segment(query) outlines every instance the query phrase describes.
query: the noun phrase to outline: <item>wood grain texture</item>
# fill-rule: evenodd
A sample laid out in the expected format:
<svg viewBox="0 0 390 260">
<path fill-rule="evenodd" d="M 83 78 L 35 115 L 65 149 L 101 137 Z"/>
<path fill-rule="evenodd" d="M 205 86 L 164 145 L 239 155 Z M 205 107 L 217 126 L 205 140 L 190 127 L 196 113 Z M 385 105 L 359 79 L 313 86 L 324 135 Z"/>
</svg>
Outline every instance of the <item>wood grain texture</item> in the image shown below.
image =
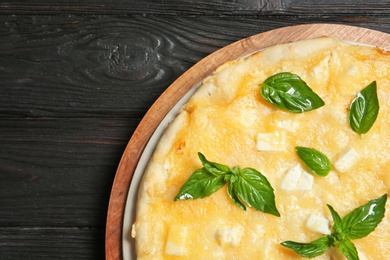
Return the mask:
<svg viewBox="0 0 390 260">
<path fill-rule="evenodd" d="M 148 140 L 164 117 L 177 101 L 188 91 L 194 86 L 218 67 L 227 61 L 239 58 L 258 50 L 264 48 L 277 44 L 290 42 L 305 39 L 326 36 L 333 36 L 347 41 L 364 43 L 390 50 L 390 34 L 386 34 L 381 32 L 362 28 L 343 25 L 327 24 L 312 24 L 308 25 L 300 25 L 273 30 L 249 37 L 229 45 L 213 53 L 200 61 L 176 80 L 157 100 L 146 114 L 140 123 L 128 144 L 122 158 L 117 171 L 114 182 L 110 200 L 107 222 L 106 237 L 106 255 L 107 259 L 122 259 L 122 232 L 124 212 L 127 195 L 126 191 L 130 185 L 133 174 L 143 150 Z"/>
<path fill-rule="evenodd" d="M 104 228 L 81 228 L 76 226 L 68 228 L 44 227 L 0 228 L 0 255 L 2 260 L 29 259 L 45 260 L 62 259 L 88 259 L 95 260 L 104 259 Z"/>
<path fill-rule="evenodd" d="M 149 14 L 156 15 L 235 15 L 256 15 L 261 9 L 264 0 L 229 0 L 225 1 L 219 0 L 200 0 L 195 2 L 191 0 L 171 0 L 169 1 L 155 0 L 132 1 L 124 0 L 104 1 L 106 0 L 88 1 L 62 0 L 54 2 L 45 0 L 47 1 L 39 1 L 39 5 L 34 1 L 8 1 L 0 4 L 0 13 L 16 13 L 20 14 L 33 12 L 42 14 L 68 12 L 78 13 L 109 14 L 140 14 L 145 15 Z"/>
<path fill-rule="evenodd" d="M 390 8 L 390 2 L 377 0 L 363 1 L 347 0 L 343 1 L 327 0 L 320 0 L 315 2 L 308 0 L 240 0 L 236 1 L 208 0 L 195 1 L 189 0 L 174 0 L 170 1 L 154 0 L 132 1 L 124 0 L 104 1 L 106 0 L 91 1 L 61 0 L 54 3 L 51 1 L 27 1 L 18 0 L 14 1 L 3 1 L 0 5 L 0 14 L 29 14 L 33 13 L 40 14 L 56 14 L 66 12 L 71 12 L 75 14 L 116 14 L 139 15 L 162 15 L 166 16 L 187 15 L 202 15 L 213 16 L 217 15 L 230 16 L 242 15 L 249 16 L 284 15 L 329 15 L 333 16 L 342 15 L 371 15 L 369 16 L 387 15 Z"/>
<path fill-rule="evenodd" d="M 192 65 L 201 54 L 195 53 L 189 56 L 172 51 L 174 46 L 186 39 L 180 38 L 181 29 L 172 33 L 162 28 L 172 26 L 157 19 L 138 18 L 127 20 L 105 17 L 100 18 L 35 16 L 36 17 L 2 17 L 4 26 L 1 27 L 0 50 L 0 80 L 3 92 L 9 98 L 4 98 L 0 111 L 0 116 L 10 114 L 22 116 L 64 116 L 71 115 L 100 117 L 105 116 L 126 116 L 141 117 L 145 107 L 150 106 L 167 85 Z M 148 95 L 141 94 L 148 90 Z"/>
<path fill-rule="evenodd" d="M 0 123 L 0 249 L 1 259 L 104 259 L 104 247 L 105 221 L 111 187 L 119 159 L 131 133 L 139 122 L 139 119 L 123 118 L 96 119 L 92 118 L 1 118 Z"/>
<path fill-rule="evenodd" d="M 377 0 L 365 1 L 348 0 L 342 1 L 316 0 L 314 5 L 313 0 L 269 0 L 262 10 L 262 15 L 271 14 L 308 15 L 312 16 L 325 15 L 337 16 L 346 15 L 360 16 L 358 15 L 369 16 L 387 16 L 390 9 L 390 0 L 381 1 Z"/>
<path fill-rule="evenodd" d="M 74 119 L 0 119 L 0 188 L 1 192 L 0 201 L 0 233 L 2 227 L 31 226 L 49 226 L 70 227 L 76 224 L 79 227 L 103 227 L 112 183 L 119 159 L 131 133 L 139 121 L 130 119 Z"/>
</svg>

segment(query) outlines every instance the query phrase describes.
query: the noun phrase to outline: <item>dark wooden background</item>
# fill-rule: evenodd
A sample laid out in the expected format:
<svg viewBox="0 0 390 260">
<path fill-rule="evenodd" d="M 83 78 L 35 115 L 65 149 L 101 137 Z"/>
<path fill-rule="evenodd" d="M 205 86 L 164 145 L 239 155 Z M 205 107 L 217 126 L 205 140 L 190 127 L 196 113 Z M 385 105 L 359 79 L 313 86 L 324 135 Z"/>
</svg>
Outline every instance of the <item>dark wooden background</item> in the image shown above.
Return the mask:
<svg viewBox="0 0 390 260">
<path fill-rule="evenodd" d="M 64 1 L 15 1 L 0 1 L 0 259 L 105 259 L 104 247 L 105 223 L 110 192 L 116 169 L 126 145 L 141 118 L 156 99 L 176 78 L 202 58 L 222 47 L 248 36 L 290 25 L 310 23 L 341 23 L 368 28 L 390 33 L 390 1 L 369 0 L 365 1 L 350 0 L 340 1 L 321 0 L 317 1 L 305 0 L 198 0 L 146 0 L 142 1 L 130 0 Z"/>
</svg>

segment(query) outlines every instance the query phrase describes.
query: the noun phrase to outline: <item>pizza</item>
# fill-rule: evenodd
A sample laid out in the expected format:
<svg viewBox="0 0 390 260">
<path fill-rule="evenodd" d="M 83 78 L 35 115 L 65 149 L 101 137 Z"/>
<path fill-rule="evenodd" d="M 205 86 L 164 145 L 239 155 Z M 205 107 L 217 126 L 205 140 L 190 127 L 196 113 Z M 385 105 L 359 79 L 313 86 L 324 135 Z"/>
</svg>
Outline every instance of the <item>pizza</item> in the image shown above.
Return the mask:
<svg viewBox="0 0 390 260">
<path fill-rule="evenodd" d="M 333 37 L 322 37 L 272 46 L 243 58 L 224 63 L 208 76 L 168 126 L 153 152 L 140 184 L 135 219 L 132 229 L 138 259 L 299 259 L 303 258 L 326 259 L 390 259 L 390 206 L 387 200 L 390 184 L 390 54 L 376 47 L 346 42 Z"/>
</svg>

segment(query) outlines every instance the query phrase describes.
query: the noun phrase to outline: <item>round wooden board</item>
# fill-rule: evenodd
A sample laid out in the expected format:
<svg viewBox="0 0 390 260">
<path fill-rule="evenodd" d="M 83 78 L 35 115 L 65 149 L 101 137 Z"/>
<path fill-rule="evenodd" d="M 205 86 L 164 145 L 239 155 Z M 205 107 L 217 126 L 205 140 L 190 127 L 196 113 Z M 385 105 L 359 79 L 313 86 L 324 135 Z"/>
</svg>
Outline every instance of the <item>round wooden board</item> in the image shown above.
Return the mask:
<svg viewBox="0 0 390 260">
<path fill-rule="evenodd" d="M 123 220 L 127 197 L 132 178 L 140 157 L 149 139 L 165 116 L 176 103 L 180 99 L 192 88 L 203 79 L 214 71 L 219 66 L 227 61 L 236 59 L 256 51 L 273 45 L 306 39 L 327 36 L 337 37 L 346 41 L 372 45 L 377 46 L 386 50 L 390 50 L 390 34 L 363 28 L 344 25 L 328 24 L 310 24 L 286 27 L 258 34 L 244 39 L 229 45 L 213 53 L 200 61 L 181 76 L 161 95 L 147 112 L 132 136 L 125 150 L 118 167 L 112 189 L 108 210 L 106 229 L 106 259 L 122 259 L 122 238 Z"/>
</svg>

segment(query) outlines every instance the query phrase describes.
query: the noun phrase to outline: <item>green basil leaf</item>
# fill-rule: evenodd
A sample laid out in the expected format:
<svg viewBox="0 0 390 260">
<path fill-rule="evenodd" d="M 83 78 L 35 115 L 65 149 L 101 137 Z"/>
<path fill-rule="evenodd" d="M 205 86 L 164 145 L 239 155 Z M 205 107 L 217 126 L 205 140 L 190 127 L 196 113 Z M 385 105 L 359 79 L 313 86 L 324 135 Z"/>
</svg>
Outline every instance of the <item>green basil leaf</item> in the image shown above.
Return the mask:
<svg viewBox="0 0 390 260">
<path fill-rule="evenodd" d="M 332 215 L 333 221 L 334 221 L 333 228 L 337 235 L 338 234 L 342 234 L 343 231 L 342 220 L 338 213 L 334 210 L 332 206 L 328 205 L 327 205 Z"/>
<path fill-rule="evenodd" d="M 343 240 L 345 241 L 341 241 L 338 245 L 338 249 L 345 255 L 348 260 L 359 260 L 358 253 L 358 252 L 354 244 L 349 240 Z"/>
<path fill-rule="evenodd" d="M 195 171 L 181 188 L 178 194 L 175 196 L 174 201 L 181 200 L 194 199 L 207 197 L 218 190 L 223 187 L 226 183 L 224 179 L 224 175 L 220 175 L 216 176 L 212 174 L 207 170 L 204 167 Z"/>
<path fill-rule="evenodd" d="M 246 206 L 241 202 L 236 193 L 237 188 L 235 188 L 235 186 L 237 182 L 229 182 L 228 187 L 228 194 L 231 199 L 235 204 L 241 208 L 241 209 L 246 210 Z"/>
<path fill-rule="evenodd" d="M 228 166 L 224 165 L 214 162 L 208 161 L 205 156 L 201 153 L 199 151 L 198 156 L 202 163 L 204 167 L 204 168 L 212 174 L 216 176 L 226 173 L 230 171 L 230 169 Z"/>
<path fill-rule="evenodd" d="M 320 238 L 309 243 L 303 243 L 291 241 L 285 241 L 280 244 L 283 246 L 289 248 L 293 250 L 298 254 L 304 257 L 311 258 L 313 258 L 320 255 L 330 248 L 332 245 L 334 241 L 332 236 L 328 235 Z"/>
<path fill-rule="evenodd" d="M 340 217 L 338 213 L 334 210 L 332 206 L 327 205 L 332 215 L 334 222 L 333 228 L 335 232 L 309 243 L 304 243 L 289 241 L 282 242 L 281 245 L 293 249 L 294 251 L 302 256 L 310 258 L 320 255 L 330 247 L 335 246 L 346 256 L 348 260 L 359 260 L 357 249 L 349 239 L 358 239 L 366 236 L 374 230 L 384 217 L 385 211 L 385 206 L 387 199 L 387 194 L 385 194 L 377 199 L 371 200 L 366 204 L 357 208 L 343 218 Z"/>
<path fill-rule="evenodd" d="M 278 216 L 280 215 L 275 205 L 275 201 L 274 190 L 266 178 L 259 172 L 251 168 L 246 168 L 242 170 L 239 166 L 230 169 L 228 166 L 217 163 L 208 161 L 202 153 L 197 153 L 204 167 L 195 171 L 181 188 L 178 194 L 174 197 L 174 201 L 192 199 L 203 198 L 210 195 L 218 190 L 228 183 L 228 187 L 227 192 L 232 201 L 238 206 L 244 210 L 246 210 L 246 206 L 244 203 L 258 210 Z"/>
<path fill-rule="evenodd" d="M 350 108 L 348 116 L 350 126 L 356 133 L 360 134 L 364 134 L 368 132 L 376 120 L 379 112 L 379 103 L 377 95 L 377 88 L 376 81 L 374 81 L 358 93 L 352 102 Z"/>
<path fill-rule="evenodd" d="M 331 169 L 331 165 L 330 161 L 326 155 L 319 151 L 313 148 L 303 147 L 299 146 L 295 148 L 297 154 L 307 167 L 316 174 L 320 176 L 324 176 L 328 175 Z"/>
<path fill-rule="evenodd" d="M 240 173 L 237 180 L 232 188 L 239 200 L 256 209 L 257 210 L 277 216 L 280 216 L 275 204 L 275 200 L 274 191 L 272 187 L 268 181 L 266 177 L 256 170 L 251 168 L 243 168 Z"/>
<path fill-rule="evenodd" d="M 348 239 L 356 239 L 361 238 L 366 236 L 373 231 L 382 220 L 384 216 L 385 212 L 385 206 L 387 199 L 387 194 L 385 194 L 377 199 L 369 201 L 368 203 L 357 208 L 348 214 L 342 219 L 343 233 Z"/>
<path fill-rule="evenodd" d="M 300 113 L 313 110 L 318 108 L 324 106 L 324 102 L 298 75 L 287 72 L 283 72 L 272 76 L 266 79 L 263 83 L 261 87 L 261 94 L 264 99 L 275 106 L 287 111 L 295 113 Z"/>
</svg>

